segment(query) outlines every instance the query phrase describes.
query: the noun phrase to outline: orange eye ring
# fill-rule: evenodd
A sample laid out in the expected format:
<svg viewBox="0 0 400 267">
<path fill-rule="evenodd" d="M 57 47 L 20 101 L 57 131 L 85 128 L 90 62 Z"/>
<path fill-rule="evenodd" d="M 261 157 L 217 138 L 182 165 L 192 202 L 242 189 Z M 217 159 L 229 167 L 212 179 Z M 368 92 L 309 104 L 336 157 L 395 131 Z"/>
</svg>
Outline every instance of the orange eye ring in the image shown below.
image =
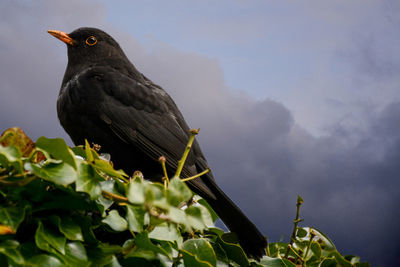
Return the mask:
<svg viewBox="0 0 400 267">
<path fill-rule="evenodd" d="M 96 37 L 92 36 L 91 36 L 87 38 L 85 42 L 87 45 L 92 46 L 96 44 L 98 43 L 96 42 L 98 42 Z"/>
</svg>

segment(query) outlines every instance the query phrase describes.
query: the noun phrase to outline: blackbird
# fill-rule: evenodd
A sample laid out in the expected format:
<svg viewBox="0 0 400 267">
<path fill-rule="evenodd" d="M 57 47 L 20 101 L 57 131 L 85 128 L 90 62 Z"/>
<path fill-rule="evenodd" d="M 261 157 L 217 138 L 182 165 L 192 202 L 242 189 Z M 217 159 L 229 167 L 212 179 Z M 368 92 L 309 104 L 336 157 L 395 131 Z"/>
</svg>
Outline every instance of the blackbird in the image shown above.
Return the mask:
<svg viewBox="0 0 400 267">
<path fill-rule="evenodd" d="M 128 59 L 119 45 L 111 36 L 99 29 L 86 27 L 77 29 L 69 34 L 60 31 L 48 30 L 50 34 L 67 44 L 68 54 L 68 62 L 57 101 L 58 117 L 63 127 L 77 146 L 83 144 L 86 139 L 101 146 L 101 151 L 109 153 L 116 168 L 120 168 L 129 174 L 139 169 L 145 177 L 158 181 L 163 175 L 162 169 L 158 160 L 161 155 L 166 157 L 167 172 L 173 174 L 189 139 L 190 130 L 181 113 L 172 99 L 163 88 L 155 84 L 140 72 L 135 67 Z M 266 239 L 255 226 L 217 185 L 211 172 L 187 182 L 189 187 L 208 202 L 229 229 L 237 235 L 239 242 L 248 256 L 258 259 L 265 255 Z M 207 162 L 195 140 L 182 171 L 182 177 L 190 177 L 208 168 Z"/>
</svg>

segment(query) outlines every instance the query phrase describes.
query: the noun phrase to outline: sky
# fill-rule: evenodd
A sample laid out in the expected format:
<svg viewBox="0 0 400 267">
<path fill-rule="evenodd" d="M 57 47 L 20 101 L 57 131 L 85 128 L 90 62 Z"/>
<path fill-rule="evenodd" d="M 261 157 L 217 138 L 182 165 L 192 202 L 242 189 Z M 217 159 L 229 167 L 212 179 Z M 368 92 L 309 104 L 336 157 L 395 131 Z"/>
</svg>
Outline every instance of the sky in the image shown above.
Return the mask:
<svg viewBox="0 0 400 267">
<path fill-rule="evenodd" d="M 79 27 L 90 26 L 103 29 L 116 39 L 136 67 L 154 82 L 162 86 L 174 99 L 192 128 L 200 128 L 199 142 L 218 183 L 255 223 L 270 241 L 277 241 L 283 236 L 287 239 L 291 232 L 297 193 L 305 199 L 301 213 L 303 226 L 316 227 L 328 235 L 342 254 L 355 254 L 377 266 L 393 266 L 400 264 L 400 214 L 397 207 L 400 202 L 400 39 L 400 2 L 394 0 L 276 1 L 151 1 L 46 1 L 2 0 L 0 6 L 0 131 L 15 126 L 22 127 L 34 140 L 40 136 L 65 138 L 72 146 L 71 141 L 59 124 L 56 113 L 56 100 L 67 61 L 65 45 L 46 33 L 49 28 L 69 32 Z"/>
</svg>

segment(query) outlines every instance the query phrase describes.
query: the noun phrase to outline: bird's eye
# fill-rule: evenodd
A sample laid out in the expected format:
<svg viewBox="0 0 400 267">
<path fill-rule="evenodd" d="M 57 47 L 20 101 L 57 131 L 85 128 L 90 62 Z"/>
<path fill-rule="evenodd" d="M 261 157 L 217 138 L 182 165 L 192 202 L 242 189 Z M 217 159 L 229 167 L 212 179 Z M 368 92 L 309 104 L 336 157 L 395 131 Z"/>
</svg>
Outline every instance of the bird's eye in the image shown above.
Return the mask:
<svg viewBox="0 0 400 267">
<path fill-rule="evenodd" d="M 91 36 L 87 38 L 85 42 L 86 42 L 87 45 L 92 46 L 96 44 L 97 42 L 97 38 L 93 36 Z"/>
</svg>

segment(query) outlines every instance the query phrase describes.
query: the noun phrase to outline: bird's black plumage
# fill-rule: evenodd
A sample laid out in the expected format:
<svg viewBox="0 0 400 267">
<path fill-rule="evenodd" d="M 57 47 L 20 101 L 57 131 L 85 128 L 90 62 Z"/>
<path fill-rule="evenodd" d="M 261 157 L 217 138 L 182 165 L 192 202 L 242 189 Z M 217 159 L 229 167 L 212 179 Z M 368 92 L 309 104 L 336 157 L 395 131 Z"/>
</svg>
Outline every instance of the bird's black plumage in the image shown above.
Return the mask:
<svg viewBox="0 0 400 267">
<path fill-rule="evenodd" d="M 69 34 L 55 31 L 48 32 L 66 43 L 68 48 L 68 63 L 57 102 L 58 117 L 63 127 L 76 145 L 83 144 L 85 139 L 100 145 L 103 152 L 110 153 L 114 164 L 116 168 L 121 168 L 130 174 L 139 169 L 146 178 L 159 179 L 162 175 L 162 170 L 158 161 L 159 156 L 165 156 L 168 172 L 174 172 L 189 138 L 189 128 L 179 110 L 169 95 L 160 87 L 141 74 L 128 59 L 116 41 L 106 33 L 98 29 L 92 28 L 80 28 Z M 189 187 L 209 203 L 232 232 L 236 233 L 242 246 L 248 255 L 255 258 L 259 258 L 265 254 L 266 240 L 256 227 L 224 193 L 216 184 L 211 172 L 201 177 L 188 182 Z M 182 177 L 188 177 L 207 169 L 207 162 L 195 140 L 182 172 Z"/>
</svg>

